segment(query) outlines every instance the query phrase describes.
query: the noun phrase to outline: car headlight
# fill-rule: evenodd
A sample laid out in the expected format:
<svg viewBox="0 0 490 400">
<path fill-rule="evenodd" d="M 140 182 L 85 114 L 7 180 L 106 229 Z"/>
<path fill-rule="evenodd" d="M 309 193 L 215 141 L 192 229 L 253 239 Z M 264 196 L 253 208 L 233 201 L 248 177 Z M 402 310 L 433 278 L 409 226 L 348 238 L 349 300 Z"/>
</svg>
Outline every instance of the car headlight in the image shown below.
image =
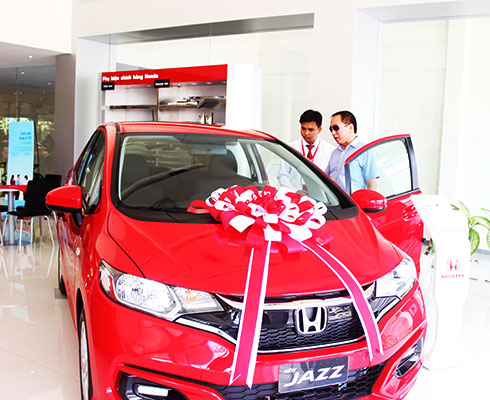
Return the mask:
<svg viewBox="0 0 490 400">
<path fill-rule="evenodd" d="M 412 260 L 407 255 L 400 264 L 390 272 L 376 281 L 376 297 L 396 297 L 401 300 L 410 290 L 414 285 L 417 279 L 415 266 Z"/>
<path fill-rule="evenodd" d="M 215 297 L 209 293 L 165 284 L 133 275 L 124 273 L 115 269 L 104 261 L 101 261 L 99 269 L 99 280 L 102 290 L 112 299 L 128 307 L 152 314 L 159 317 L 172 321 L 185 314 L 219 311 L 224 310 Z"/>
</svg>

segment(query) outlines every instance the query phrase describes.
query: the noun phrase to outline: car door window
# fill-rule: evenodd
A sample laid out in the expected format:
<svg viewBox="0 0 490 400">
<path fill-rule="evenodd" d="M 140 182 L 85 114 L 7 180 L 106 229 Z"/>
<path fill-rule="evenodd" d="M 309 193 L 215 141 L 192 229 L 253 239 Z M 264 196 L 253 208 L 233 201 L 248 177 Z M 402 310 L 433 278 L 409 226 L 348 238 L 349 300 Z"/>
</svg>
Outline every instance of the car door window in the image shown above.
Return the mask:
<svg viewBox="0 0 490 400">
<path fill-rule="evenodd" d="M 362 176 L 362 171 L 368 163 L 375 163 L 368 168 L 375 171 L 376 180 L 375 190 L 388 198 L 410 192 L 419 186 L 415 186 L 416 179 L 413 175 L 411 164 L 411 158 L 410 149 L 405 138 L 399 138 L 394 140 L 383 142 L 373 146 L 350 159 L 346 164 L 346 182 L 351 193 L 361 188 L 359 182 Z"/>
<path fill-rule="evenodd" d="M 352 190 L 351 179 L 351 174 L 356 173 L 356 163 L 360 164 L 362 157 L 368 154 L 376 161 L 377 175 L 377 186 L 376 190 L 387 198 L 387 207 L 382 211 L 368 214 L 371 221 L 381 234 L 413 258 L 417 265 L 421 253 L 423 230 L 423 224 L 412 203 L 411 196 L 420 193 L 414 149 L 409 135 L 398 135 L 380 139 L 367 145 L 347 159 L 345 167 L 346 180 L 349 184 L 348 188 Z"/>
<path fill-rule="evenodd" d="M 99 202 L 100 194 L 102 186 L 103 164 L 105 149 L 105 142 L 103 133 L 99 133 L 92 145 L 83 156 L 83 163 L 80 172 L 78 185 L 81 187 L 83 201 L 86 212 L 89 213 L 93 211 L 95 207 Z"/>
</svg>

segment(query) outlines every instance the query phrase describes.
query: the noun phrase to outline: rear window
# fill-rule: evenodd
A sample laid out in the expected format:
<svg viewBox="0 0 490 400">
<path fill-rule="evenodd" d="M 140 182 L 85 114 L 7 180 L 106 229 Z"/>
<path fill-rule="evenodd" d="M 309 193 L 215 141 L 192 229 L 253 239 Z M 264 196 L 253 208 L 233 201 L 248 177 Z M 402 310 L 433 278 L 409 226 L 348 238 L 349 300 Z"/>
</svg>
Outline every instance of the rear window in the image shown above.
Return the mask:
<svg viewBox="0 0 490 400">
<path fill-rule="evenodd" d="M 340 209 L 354 206 L 352 201 L 334 186 L 324 174 L 311 166 L 278 142 L 271 140 L 216 135 L 182 134 L 167 134 L 155 134 L 121 135 L 119 157 L 115 157 L 115 171 L 117 177 L 113 191 L 114 203 L 121 209 L 147 211 L 145 219 L 151 219 L 152 212 L 185 213 L 192 200 L 205 200 L 214 190 L 238 185 L 244 187 L 252 185 L 262 189 L 266 184 L 277 188 L 284 187 L 325 203 L 329 209 Z"/>
</svg>

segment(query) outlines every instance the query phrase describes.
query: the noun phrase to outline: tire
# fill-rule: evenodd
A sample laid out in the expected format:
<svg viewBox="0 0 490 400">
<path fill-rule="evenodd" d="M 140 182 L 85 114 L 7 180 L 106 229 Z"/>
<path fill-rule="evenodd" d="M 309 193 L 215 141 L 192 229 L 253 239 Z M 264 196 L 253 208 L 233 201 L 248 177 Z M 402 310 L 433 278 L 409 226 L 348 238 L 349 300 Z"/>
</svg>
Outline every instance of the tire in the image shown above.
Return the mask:
<svg viewBox="0 0 490 400">
<path fill-rule="evenodd" d="M 61 272 L 61 256 L 60 249 L 58 246 L 58 287 L 60 292 L 65 296 L 66 296 L 66 289 L 65 285 Z"/>
<path fill-rule="evenodd" d="M 92 400 L 93 392 L 92 380 L 90 364 L 89 348 L 88 343 L 87 333 L 87 329 L 84 310 L 82 309 L 80 314 L 78 328 L 79 350 L 79 364 L 80 380 L 81 400 Z"/>
</svg>

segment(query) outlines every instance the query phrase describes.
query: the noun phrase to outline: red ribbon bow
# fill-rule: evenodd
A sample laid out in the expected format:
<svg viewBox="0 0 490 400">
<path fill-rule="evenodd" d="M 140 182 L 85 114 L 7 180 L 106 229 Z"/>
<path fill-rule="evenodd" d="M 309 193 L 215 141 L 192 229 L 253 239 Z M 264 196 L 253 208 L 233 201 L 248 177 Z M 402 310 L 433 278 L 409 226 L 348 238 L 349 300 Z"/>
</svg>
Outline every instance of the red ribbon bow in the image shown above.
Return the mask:
<svg viewBox="0 0 490 400">
<path fill-rule="evenodd" d="M 284 245 L 289 252 L 304 248 L 308 250 L 333 271 L 349 292 L 364 329 L 371 361 L 375 351 L 383 353 L 379 331 L 372 310 L 364 296 L 364 292 L 358 281 L 341 261 L 311 239 L 314 235 L 314 231 L 324 225 L 326 221 L 323 214 L 328 210 L 325 204 L 282 188 L 277 193 L 275 187 L 265 186 L 261 192 L 255 187 L 233 186 L 227 189 L 217 189 L 205 201 L 195 200 L 188 208 L 189 212 L 200 213 L 209 212 L 217 221 L 221 221 L 225 231 L 231 231 L 239 236 L 251 250 L 244 300 L 244 308 L 242 312 L 230 380 L 230 384 L 234 383 L 252 385 L 258 346 L 268 274 L 270 252 L 274 245 Z"/>
</svg>

